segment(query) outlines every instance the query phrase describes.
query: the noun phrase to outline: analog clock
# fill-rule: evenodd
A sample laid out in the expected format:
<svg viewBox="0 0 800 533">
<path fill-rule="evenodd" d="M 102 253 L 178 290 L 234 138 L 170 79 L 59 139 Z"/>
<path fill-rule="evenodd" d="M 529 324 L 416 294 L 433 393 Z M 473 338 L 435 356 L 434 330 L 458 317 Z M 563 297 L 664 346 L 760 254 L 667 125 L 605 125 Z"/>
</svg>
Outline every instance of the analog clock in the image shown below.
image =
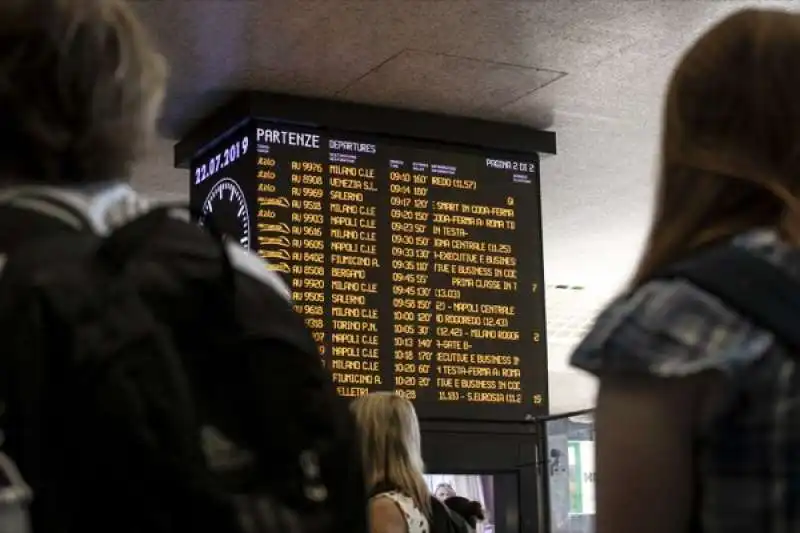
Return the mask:
<svg viewBox="0 0 800 533">
<path fill-rule="evenodd" d="M 241 187 L 233 180 L 229 178 L 223 178 L 212 187 L 202 205 L 202 213 L 199 223 L 203 225 L 213 224 L 214 228 L 229 238 L 237 240 L 244 248 L 249 248 L 251 243 L 251 227 L 247 201 Z"/>
</svg>

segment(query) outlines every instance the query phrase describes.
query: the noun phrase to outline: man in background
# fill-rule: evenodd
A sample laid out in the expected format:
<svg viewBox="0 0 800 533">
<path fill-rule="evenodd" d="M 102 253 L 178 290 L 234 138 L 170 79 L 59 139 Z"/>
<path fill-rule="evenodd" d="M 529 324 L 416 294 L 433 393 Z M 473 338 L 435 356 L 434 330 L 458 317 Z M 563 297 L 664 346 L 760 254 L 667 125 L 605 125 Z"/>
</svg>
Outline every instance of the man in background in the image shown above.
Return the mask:
<svg viewBox="0 0 800 533">
<path fill-rule="evenodd" d="M 6 476 L 7 491 L 23 498 L 0 498 L 0 520 L 31 495 L 29 514 L 35 533 L 101 531 L 159 533 L 209 530 L 217 533 L 366 531 L 366 499 L 349 417 L 320 362 L 317 349 L 301 318 L 292 311 L 288 289 L 266 264 L 236 244 L 215 239 L 174 210 L 154 209 L 126 183 L 132 167 L 153 138 L 165 90 L 167 68 L 129 7 L 123 0 L 4 0 L 0 4 L 0 119 L 5 133 L 0 149 L 0 322 L 5 342 L 0 350 L 0 450 L 18 476 Z"/>
</svg>

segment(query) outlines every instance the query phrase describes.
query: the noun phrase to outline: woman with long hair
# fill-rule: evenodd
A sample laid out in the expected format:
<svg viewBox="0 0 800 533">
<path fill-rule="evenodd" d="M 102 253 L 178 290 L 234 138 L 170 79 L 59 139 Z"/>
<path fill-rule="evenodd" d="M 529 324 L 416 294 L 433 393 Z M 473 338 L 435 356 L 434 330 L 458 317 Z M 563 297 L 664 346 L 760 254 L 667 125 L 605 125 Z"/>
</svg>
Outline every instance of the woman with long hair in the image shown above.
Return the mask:
<svg viewBox="0 0 800 533">
<path fill-rule="evenodd" d="M 705 250 L 737 248 L 800 281 L 800 16 L 780 11 L 748 9 L 731 15 L 707 31 L 683 56 L 671 79 L 666 102 L 660 178 L 656 211 L 649 240 L 630 289 L 606 308 L 572 357 L 575 365 L 600 377 L 596 416 L 597 446 L 597 533 L 766 532 L 800 532 L 800 375 L 797 358 L 774 333 L 733 309 L 720 298 L 681 278 L 659 278 L 659 273 L 681 261 L 702 257 Z"/>
<path fill-rule="evenodd" d="M 362 462 L 367 488 L 371 496 L 369 504 L 370 526 L 372 533 L 429 533 L 432 513 L 431 497 L 423 476 L 424 468 L 421 452 L 421 440 L 419 424 L 414 407 L 409 401 L 391 393 L 374 393 L 359 398 L 351 404 L 360 436 Z"/>
</svg>

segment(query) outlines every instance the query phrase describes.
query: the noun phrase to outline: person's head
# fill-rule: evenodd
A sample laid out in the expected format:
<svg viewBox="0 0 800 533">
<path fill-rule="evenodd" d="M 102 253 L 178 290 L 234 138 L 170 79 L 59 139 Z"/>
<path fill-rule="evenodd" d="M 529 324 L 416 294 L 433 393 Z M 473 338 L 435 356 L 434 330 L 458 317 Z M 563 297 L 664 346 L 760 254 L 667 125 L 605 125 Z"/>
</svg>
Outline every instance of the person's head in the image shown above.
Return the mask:
<svg viewBox="0 0 800 533">
<path fill-rule="evenodd" d="M 155 126 L 165 91 L 166 65 L 125 0 L 1 0 L 0 7 L 0 119 L 5 136 L 0 146 L 0 183 L 15 181 L 70 184 L 126 178 L 133 163 L 155 134 Z"/>
<path fill-rule="evenodd" d="M 434 492 L 434 496 L 438 499 L 443 502 L 449 498 L 456 496 L 456 492 L 450 484 L 446 483 L 441 483 L 436 486 L 436 488 Z"/>
<path fill-rule="evenodd" d="M 452 496 L 444 502 L 450 510 L 458 514 L 474 529 L 476 529 L 478 522 L 485 519 L 485 515 L 483 507 L 480 502 L 470 500 L 466 498 L 458 496 Z"/>
<path fill-rule="evenodd" d="M 776 227 L 788 241 L 800 242 L 800 73 L 797 64 L 800 55 L 800 15 L 770 10 L 748 9 L 729 16 L 707 31 L 683 56 L 673 74 L 667 93 L 662 139 L 662 160 L 654 221 L 649 240 L 634 281 L 636 285 L 670 262 L 684 258 L 697 249 L 720 242 L 740 232 L 757 227 Z"/>
<path fill-rule="evenodd" d="M 430 511 L 430 496 L 423 477 L 424 467 L 421 452 L 421 441 L 419 425 L 413 405 L 407 400 L 391 393 L 374 393 L 356 399 L 351 405 L 359 432 L 363 467 L 367 487 L 369 491 L 381 486 L 388 486 L 401 491 L 413 499 L 419 508 L 426 512 Z"/>
</svg>

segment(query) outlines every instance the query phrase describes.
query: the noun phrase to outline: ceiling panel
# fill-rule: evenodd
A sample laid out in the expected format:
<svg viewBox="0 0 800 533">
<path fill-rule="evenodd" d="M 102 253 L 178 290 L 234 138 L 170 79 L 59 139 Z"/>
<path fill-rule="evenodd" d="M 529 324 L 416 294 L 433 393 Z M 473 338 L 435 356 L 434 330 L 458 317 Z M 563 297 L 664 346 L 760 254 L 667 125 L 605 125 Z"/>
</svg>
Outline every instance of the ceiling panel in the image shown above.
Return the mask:
<svg viewBox="0 0 800 533">
<path fill-rule="evenodd" d="M 241 86 L 256 89 L 268 89 L 317 96 L 334 95 L 402 50 L 411 38 L 407 24 L 398 23 L 391 13 L 396 3 L 391 0 L 382 4 L 346 1 L 336 2 L 324 1 L 301 1 L 297 5 L 280 1 L 283 13 L 264 11 L 254 16 L 249 65 L 243 76 Z"/>
<path fill-rule="evenodd" d="M 152 145 L 147 156 L 134 168 L 132 184 L 137 190 L 144 191 L 151 197 L 167 201 L 173 201 L 188 202 L 190 173 L 188 169 L 175 169 L 172 164 L 174 159 L 173 150 L 174 141 L 162 139 Z"/>
<path fill-rule="evenodd" d="M 340 94 L 343 98 L 391 106 L 408 106 L 411 101 L 414 108 L 453 114 L 469 113 L 490 116 L 509 103 L 514 102 L 563 76 L 561 72 L 437 53 L 415 50 L 404 50 L 356 81 Z"/>
<path fill-rule="evenodd" d="M 548 282 L 586 285 L 585 306 L 570 305 L 577 311 L 592 308 L 624 284 L 635 264 L 649 225 L 657 163 L 661 105 L 670 72 L 683 49 L 706 27 L 725 13 L 745 5 L 799 8 L 797 1 L 695 0 L 153 0 L 134 3 L 157 37 L 173 67 L 164 124 L 165 135 L 176 137 L 234 90 L 246 87 L 448 112 L 533 125 L 548 125 L 558 133 L 558 155 L 542 161 L 542 203 L 546 278 Z M 149 193 L 174 200 L 187 197 L 188 173 L 172 169 L 171 143 L 165 140 L 136 168 L 134 183 Z M 592 381 L 565 368 L 568 345 L 556 343 L 551 349 L 554 372 L 551 376 L 554 402 L 560 406 L 585 407 L 592 403 Z"/>
</svg>

